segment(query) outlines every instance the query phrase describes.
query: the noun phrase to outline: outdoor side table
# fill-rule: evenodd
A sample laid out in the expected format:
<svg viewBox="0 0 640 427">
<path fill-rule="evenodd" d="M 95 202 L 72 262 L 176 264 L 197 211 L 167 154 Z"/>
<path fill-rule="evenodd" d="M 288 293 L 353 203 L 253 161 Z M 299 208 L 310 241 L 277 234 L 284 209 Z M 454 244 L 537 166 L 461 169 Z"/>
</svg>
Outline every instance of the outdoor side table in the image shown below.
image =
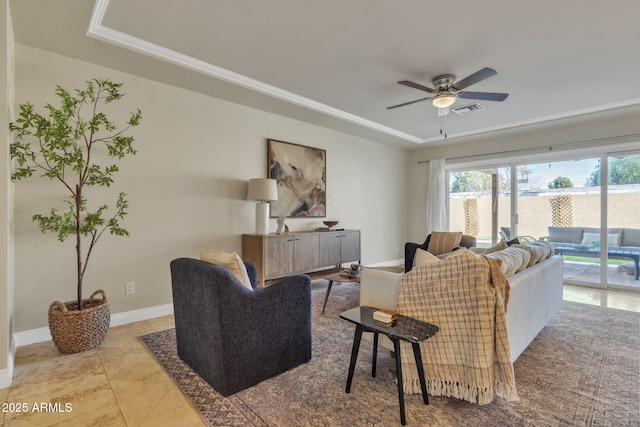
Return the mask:
<svg viewBox="0 0 640 427">
<path fill-rule="evenodd" d="M 419 343 L 436 334 L 440 330 L 437 326 L 405 316 L 399 315 L 397 320 L 390 326 L 373 320 L 373 314 L 378 308 L 364 306 L 351 309 L 341 313 L 340 317 L 356 325 L 351 357 L 345 392 L 350 393 L 351 386 L 361 339 L 363 332 L 372 332 L 374 335 L 372 363 L 372 377 L 375 377 L 376 371 L 378 339 L 379 334 L 385 335 L 393 342 L 394 346 L 398 388 L 398 395 L 401 421 L 402 425 L 406 425 L 400 345 L 400 341 L 411 342 L 418 372 L 424 404 L 428 406 L 428 398 L 420 348 Z"/>
</svg>

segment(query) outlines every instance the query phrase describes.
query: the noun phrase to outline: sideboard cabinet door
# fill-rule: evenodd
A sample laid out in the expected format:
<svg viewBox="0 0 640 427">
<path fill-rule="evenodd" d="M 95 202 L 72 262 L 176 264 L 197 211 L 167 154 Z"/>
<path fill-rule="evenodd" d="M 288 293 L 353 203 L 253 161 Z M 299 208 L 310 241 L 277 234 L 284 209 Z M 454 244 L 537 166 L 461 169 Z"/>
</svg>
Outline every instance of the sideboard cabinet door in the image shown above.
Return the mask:
<svg viewBox="0 0 640 427">
<path fill-rule="evenodd" d="M 360 231 L 356 230 L 350 230 L 339 233 L 343 236 L 340 238 L 341 244 L 341 263 L 354 262 L 361 260 L 360 233 Z"/>
</svg>

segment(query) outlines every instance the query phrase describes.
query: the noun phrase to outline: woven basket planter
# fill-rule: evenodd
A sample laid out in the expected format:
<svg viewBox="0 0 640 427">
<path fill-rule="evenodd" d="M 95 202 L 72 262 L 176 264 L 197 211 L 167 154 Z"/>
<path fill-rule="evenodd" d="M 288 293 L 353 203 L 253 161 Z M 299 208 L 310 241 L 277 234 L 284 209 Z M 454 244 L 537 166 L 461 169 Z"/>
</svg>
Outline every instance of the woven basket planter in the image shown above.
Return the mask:
<svg viewBox="0 0 640 427">
<path fill-rule="evenodd" d="M 78 353 L 92 349 L 100 345 L 104 340 L 108 331 L 110 322 L 110 309 L 104 290 L 97 290 L 87 299 L 83 299 L 83 309 L 79 311 L 77 301 L 71 301 L 63 303 L 59 301 L 55 301 L 49 306 L 48 319 L 51 335 L 55 346 L 63 353 Z M 93 298 L 98 294 L 102 294 L 102 299 Z"/>
</svg>

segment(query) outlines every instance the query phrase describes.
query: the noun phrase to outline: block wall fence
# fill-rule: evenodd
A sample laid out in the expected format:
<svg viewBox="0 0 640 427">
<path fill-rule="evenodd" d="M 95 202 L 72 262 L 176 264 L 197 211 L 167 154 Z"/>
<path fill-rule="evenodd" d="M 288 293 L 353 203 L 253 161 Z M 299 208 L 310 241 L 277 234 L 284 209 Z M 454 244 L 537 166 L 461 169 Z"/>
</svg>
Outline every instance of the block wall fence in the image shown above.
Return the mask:
<svg viewBox="0 0 640 427">
<path fill-rule="evenodd" d="M 550 199 L 559 194 L 540 194 L 518 197 L 518 209 L 519 215 L 518 234 L 539 238 L 548 235 L 548 227 L 552 225 L 552 213 Z M 635 192 L 610 193 L 608 197 L 608 219 L 609 227 L 623 227 L 640 228 L 640 191 Z M 572 194 L 573 226 L 600 227 L 600 192 L 580 194 Z M 479 231 L 476 237 L 480 240 L 491 240 L 491 195 L 472 195 L 468 196 L 477 198 Z M 463 204 L 464 198 L 450 198 L 450 231 L 465 231 L 465 213 Z M 500 196 L 498 200 L 498 227 L 510 227 L 510 197 Z"/>
</svg>

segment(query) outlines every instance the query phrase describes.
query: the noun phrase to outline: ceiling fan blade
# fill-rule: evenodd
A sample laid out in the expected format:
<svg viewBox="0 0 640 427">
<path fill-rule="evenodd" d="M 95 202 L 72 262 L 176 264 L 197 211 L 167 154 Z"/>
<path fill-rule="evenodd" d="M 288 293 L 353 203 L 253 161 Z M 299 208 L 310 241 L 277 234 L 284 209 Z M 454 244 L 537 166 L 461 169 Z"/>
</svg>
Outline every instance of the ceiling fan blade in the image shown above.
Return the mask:
<svg viewBox="0 0 640 427">
<path fill-rule="evenodd" d="M 400 81 L 398 82 L 399 84 L 414 88 L 420 90 L 425 91 L 431 93 L 435 93 L 435 90 L 431 88 L 415 83 L 410 81 L 404 80 L 405 81 Z"/>
<path fill-rule="evenodd" d="M 494 75 L 498 73 L 494 70 L 486 67 L 477 72 L 459 81 L 455 82 L 453 86 L 457 90 L 461 90 L 467 87 L 477 83 Z"/>
<path fill-rule="evenodd" d="M 486 100 L 491 101 L 504 101 L 510 94 L 504 93 L 500 93 L 478 92 L 460 92 L 457 96 L 464 99 Z"/>
<path fill-rule="evenodd" d="M 432 99 L 432 97 L 428 97 L 424 98 L 408 102 L 392 106 L 385 108 L 388 109 L 394 109 L 400 107 L 406 106 L 412 104 Z"/>
</svg>

